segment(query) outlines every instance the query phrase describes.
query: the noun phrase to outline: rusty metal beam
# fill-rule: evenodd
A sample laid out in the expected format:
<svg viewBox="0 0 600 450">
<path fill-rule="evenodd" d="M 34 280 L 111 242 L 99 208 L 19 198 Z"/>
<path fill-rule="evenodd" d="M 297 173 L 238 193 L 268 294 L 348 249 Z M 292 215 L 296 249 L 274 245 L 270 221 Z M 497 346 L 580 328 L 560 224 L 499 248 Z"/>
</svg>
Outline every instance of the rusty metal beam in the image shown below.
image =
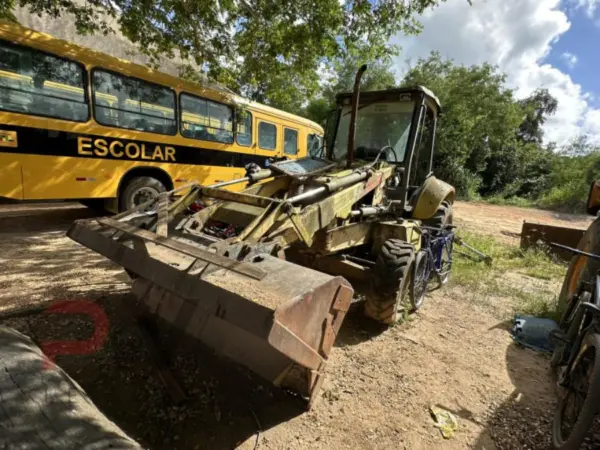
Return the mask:
<svg viewBox="0 0 600 450">
<path fill-rule="evenodd" d="M 281 202 L 280 200 L 269 197 L 264 197 L 252 194 L 241 192 L 236 192 L 213 188 L 206 187 L 201 189 L 201 195 L 212 198 L 257 206 L 265 207 L 273 203 Z"/>
<path fill-rule="evenodd" d="M 580 240 L 583 236 L 586 230 L 582 229 L 564 227 L 530 222 L 523 222 L 521 235 L 520 248 L 524 249 L 533 248 L 540 248 L 553 254 L 566 261 L 570 261 L 573 255 L 570 252 L 556 248 L 550 246 L 550 243 L 556 243 L 568 246 L 576 249 Z"/>
<path fill-rule="evenodd" d="M 168 195 L 165 191 L 159 194 L 157 212 L 158 218 L 156 228 L 156 234 L 160 236 L 167 237 L 168 231 L 168 226 L 169 218 L 168 210 L 169 202 Z"/>
<path fill-rule="evenodd" d="M 328 231 L 323 235 L 324 239 L 319 241 L 319 248 L 322 248 L 324 251 L 334 253 L 348 248 L 360 246 L 372 240 L 372 227 L 375 222 L 359 222 L 343 226 L 338 227 Z"/>
<path fill-rule="evenodd" d="M 249 277 L 259 281 L 267 275 L 264 271 L 246 263 L 233 260 L 223 256 L 215 254 L 188 244 L 171 239 L 158 236 L 152 232 L 135 227 L 128 224 L 119 222 L 109 218 L 101 218 L 96 220 L 101 224 L 118 230 L 133 236 L 136 236 L 145 240 L 180 252 L 184 254 Z"/>
</svg>

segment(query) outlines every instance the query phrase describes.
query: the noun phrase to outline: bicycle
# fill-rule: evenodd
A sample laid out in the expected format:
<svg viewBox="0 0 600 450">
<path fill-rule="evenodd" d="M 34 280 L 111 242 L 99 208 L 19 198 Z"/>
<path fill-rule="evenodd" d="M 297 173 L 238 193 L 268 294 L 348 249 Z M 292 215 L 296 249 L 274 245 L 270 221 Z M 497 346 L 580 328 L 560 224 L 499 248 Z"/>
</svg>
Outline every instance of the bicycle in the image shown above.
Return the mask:
<svg viewBox="0 0 600 450">
<path fill-rule="evenodd" d="M 560 320 L 558 329 L 549 336 L 556 344 L 551 365 L 558 373 L 559 397 L 555 411 L 552 429 L 553 448 L 557 450 L 575 450 L 581 447 L 599 410 L 600 402 L 600 271 L 595 274 L 592 280 L 580 280 L 577 289 L 568 304 L 567 309 Z M 591 254 L 565 246 L 553 244 L 553 246 L 581 255 L 600 260 L 600 256 Z"/>
<path fill-rule="evenodd" d="M 427 227 L 422 227 L 423 231 L 421 245 L 421 249 L 417 254 L 415 259 L 411 300 L 413 312 L 418 310 L 422 305 L 427 292 L 430 279 L 435 276 L 440 287 L 448 282 L 452 265 L 452 249 L 455 236 L 455 226 L 451 225 L 447 225 L 441 228 Z"/>
</svg>

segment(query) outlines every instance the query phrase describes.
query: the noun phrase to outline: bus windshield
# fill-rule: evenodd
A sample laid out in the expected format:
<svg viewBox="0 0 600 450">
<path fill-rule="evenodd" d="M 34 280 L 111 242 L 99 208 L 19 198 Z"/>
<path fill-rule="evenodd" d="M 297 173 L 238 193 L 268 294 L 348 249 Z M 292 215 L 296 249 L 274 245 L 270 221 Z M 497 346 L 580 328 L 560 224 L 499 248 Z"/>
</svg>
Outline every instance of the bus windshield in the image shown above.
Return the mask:
<svg viewBox="0 0 600 450">
<path fill-rule="evenodd" d="M 359 106 L 356 123 L 355 149 L 362 147 L 368 150 L 378 151 L 385 146 L 391 146 L 394 150 L 398 162 L 402 162 L 405 156 L 415 103 L 411 101 L 395 102 L 378 102 Z M 336 138 L 333 148 L 334 159 L 339 160 L 346 158 L 351 112 L 351 105 L 343 105 L 336 133 Z"/>
</svg>

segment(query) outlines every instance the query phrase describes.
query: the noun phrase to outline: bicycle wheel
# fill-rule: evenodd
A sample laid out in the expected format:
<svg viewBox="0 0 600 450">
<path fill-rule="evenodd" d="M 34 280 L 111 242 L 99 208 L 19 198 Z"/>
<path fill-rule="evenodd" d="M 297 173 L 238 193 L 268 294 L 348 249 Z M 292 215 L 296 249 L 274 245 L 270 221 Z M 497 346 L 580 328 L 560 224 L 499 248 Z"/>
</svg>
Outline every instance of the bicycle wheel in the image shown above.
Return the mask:
<svg viewBox="0 0 600 450">
<path fill-rule="evenodd" d="M 417 253 L 415 260 L 414 271 L 411 288 L 412 290 L 412 294 L 410 298 L 412 308 L 412 312 L 416 312 L 423 304 L 428 289 L 428 285 L 430 274 L 430 269 L 429 267 L 430 263 L 429 252 L 422 250 Z"/>
<path fill-rule="evenodd" d="M 553 449 L 558 450 L 575 450 L 580 448 L 587 434 L 597 412 L 600 401 L 600 334 L 590 333 L 584 337 L 580 351 L 572 368 L 568 383 L 559 394 L 553 422 Z"/>
<path fill-rule="evenodd" d="M 452 267 L 452 254 L 453 240 L 444 243 L 441 250 L 440 259 L 440 269 L 437 275 L 437 279 L 440 286 L 447 284 L 449 280 Z"/>
<path fill-rule="evenodd" d="M 577 306 L 585 302 L 589 302 L 591 299 L 591 292 L 585 291 L 579 294 L 577 298 L 574 298 L 568 306 L 567 310 L 563 315 L 559 324 L 560 329 L 564 330 L 568 341 L 574 340 L 579 331 L 584 312 L 581 308 L 575 311 Z M 557 368 L 562 364 L 565 357 L 564 353 L 568 348 L 565 342 L 558 342 L 553 352 L 550 364 L 550 366 L 553 370 Z"/>
</svg>

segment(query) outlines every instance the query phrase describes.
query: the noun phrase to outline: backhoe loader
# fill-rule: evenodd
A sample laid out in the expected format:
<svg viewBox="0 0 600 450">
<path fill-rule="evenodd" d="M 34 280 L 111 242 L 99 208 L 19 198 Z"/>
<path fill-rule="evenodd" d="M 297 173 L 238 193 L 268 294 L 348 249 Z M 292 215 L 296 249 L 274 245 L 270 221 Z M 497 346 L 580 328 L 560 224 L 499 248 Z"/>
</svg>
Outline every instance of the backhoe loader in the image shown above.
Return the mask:
<svg viewBox="0 0 600 450">
<path fill-rule="evenodd" d="M 122 265 L 133 278 L 132 291 L 148 313 L 170 324 L 281 387 L 296 391 L 312 403 L 322 384 L 326 361 L 355 292 L 351 282 L 369 291 L 364 308 L 367 316 L 389 325 L 397 321 L 403 313 L 420 308 L 430 279 L 437 277 L 439 284 L 447 282 L 452 262 L 452 206 L 455 196 L 454 188 L 432 175 L 434 139 L 440 104 L 434 94 L 422 86 L 361 93 L 359 87 L 364 65 L 356 75 L 354 91 L 337 95 L 337 107 L 327 122 L 326 144 L 303 159 L 274 162 L 267 167 L 248 167 L 245 177 L 209 186 L 195 184 L 167 193 L 113 217 L 76 221 L 67 233 L 72 239 Z M 227 187 L 245 184 L 244 190 L 228 191 Z"/>
</svg>

